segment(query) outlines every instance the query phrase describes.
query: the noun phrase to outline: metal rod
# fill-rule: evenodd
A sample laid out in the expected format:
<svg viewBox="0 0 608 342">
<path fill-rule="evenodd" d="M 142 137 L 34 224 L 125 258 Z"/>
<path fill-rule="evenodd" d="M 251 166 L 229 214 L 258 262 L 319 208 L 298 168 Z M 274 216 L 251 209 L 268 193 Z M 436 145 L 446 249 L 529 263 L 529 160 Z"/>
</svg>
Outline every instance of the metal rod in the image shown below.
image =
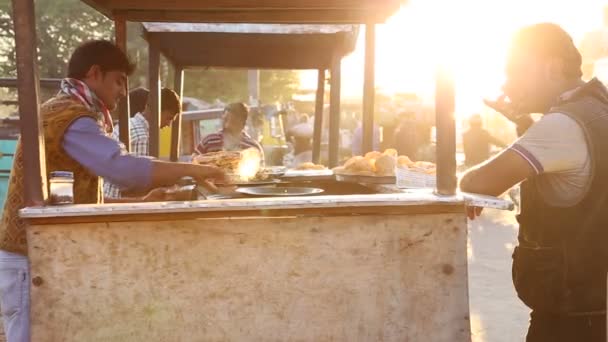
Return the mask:
<svg viewBox="0 0 608 342">
<path fill-rule="evenodd" d="M 331 71 L 330 90 L 330 107 L 329 130 L 329 167 L 334 167 L 338 165 L 340 136 L 340 104 L 341 82 L 341 59 L 337 56 L 333 62 Z"/>
<path fill-rule="evenodd" d="M 148 103 L 151 114 L 149 151 L 151 156 L 158 158 L 160 155 L 160 116 L 161 112 L 160 95 L 161 86 L 160 73 L 160 49 L 158 37 L 150 34 L 149 41 L 149 86 L 150 90 Z"/>
<path fill-rule="evenodd" d="M 61 79 L 47 78 L 39 79 L 39 87 L 46 88 L 55 89 L 59 90 L 61 81 Z M 7 88 L 17 88 L 18 84 L 18 78 L 0 78 L 0 87 Z"/>
<path fill-rule="evenodd" d="M 454 113 L 455 103 L 455 92 L 453 80 L 449 72 L 443 68 L 439 68 L 436 77 L 436 86 L 435 103 L 436 109 L 437 161 L 437 193 L 443 195 L 451 195 L 455 194 L 457 186 L 456 169 L 456 145 L 455 147 L 456 138 Z"/>
<path fill-rule="evenodd" d="M 127 151 L 131 151 L 130 140 L 130 114 L 129 91 L 128 79 L 127 78 L 126 89 L 126 96 L 120 100 L 124 102 L 124 106 L 119 106 L 119 134 L 120 140 L 126 147 Z M 127 50 L 127 32 L 126 17 L 122 14 L 116 13 L 114 14 L 115 34 L 116 45 L 122 49 L 125 53 Z"/>
<path fill-rule="evenodd" d="M 39 85 L 37 64 L 34 5 L 34 0 L 12 0 L 17 66 L 18 83 L 17 87 L 21 121 L 21 142 L 24 178 L 23 185 L 26 205 L 31 206 L 44 205 L 48 195 L 46 169 L 45 148 L 43 132 L 39 112 Z"/>
<path fill-rule="evenodd" d="M 248 70 L 248 93 L 250 102 L 253 101 L 252 103 L 249 103 L 249 105 L 253 105 L 259 103 L 260 91 L 260 70 L 256 69 L 252 70 Z"/>
<path fill-rule="evenodd" d="M 182 117 L 181 112 L 172 123 L 171 140 L 171 161 L 178 161 L 180 154 L 181 129 L 182 121 Z M 182 67 L 175 67 L 174 91 L 179 95 L 180 103 L 183 107 L 183 82 L 184 72 Z"/>
<path fill-rule="evenodd" d="M 325 87 L 325 70 L 321 68 L 318 72 L 318 81 L 315 100 L 314 128 L 313 135 L 313 154 L 312 159 L 313 163 L 317 164 L 320 162 L 321 146 L 322 135 L 323 121 L 323 114 Z"/>
<path fill-rule="evenodd" d="M 374 112 L 375 88 L 375 24 L 367 24 L 365 30 L 366 30 L 365 45 L 365 67 L 364 78 L 363 101 L 362 130 L 362 153 L 366 153 L 373 150 Z"/>
</svg>

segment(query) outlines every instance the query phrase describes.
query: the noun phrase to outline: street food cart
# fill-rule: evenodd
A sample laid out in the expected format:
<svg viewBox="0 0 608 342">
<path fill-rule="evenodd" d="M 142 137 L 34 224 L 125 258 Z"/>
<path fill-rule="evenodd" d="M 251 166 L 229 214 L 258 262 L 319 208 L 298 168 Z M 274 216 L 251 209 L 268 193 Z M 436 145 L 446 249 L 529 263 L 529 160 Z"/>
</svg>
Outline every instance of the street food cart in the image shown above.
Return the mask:
<svg viewBox="0 0 608 342">
<path fill-rule="evenodd" d="M 143 35 L 149 44 L 150 89 L 157 87 L 160 67 L 160 57 L 161 53 L 173 66 L 175 71 L 174 87 L 179 94 L 182 90 L 184 71 L 188 69 L 213 67 L 228 68 L 261 69 L 318 70 L 322 89 L 326 78 L 325 73 L 354 50 L 358 33 L 358 26 L 353 25 L 235 24 L 167 23 L 143 23 Z M 193 136 L 191 127 L 184 127 L 179 120 L 174 121 L 172 140 L 172 159 L 176 161 L 179 155 L 181 137 L 191 145 Z M 154 154 L 158 149 L 158 138 L 152 133 L 151 138 L 151 150 Z M 335 102 L 339 113 L 339 98 L 333 98 L 329 100 Z M 322 110 L 323 96 L 318 97 Z M 269 149 L 265 154 L 270 157 L 273 151 Z M 191 150 L 193 146 L 185 146 L 185 150 Z M 316 128 L 321 130 L 320 121 Z M 322 112 L 317 117 L 322 118 Z"/>
<path fill-rule="evenodd" d="M 320 196 L 248 198 L 177 202 L 90 205 L 44 206 L 47 192 L 44 151 L 38 114 L 32 0 L 13 0 L 15 23 L 23 145 L 25 152 L 26 195 L 30 206 L 20 212 L 29 223 L 27 233 L 31 274 L 31 328 L 33 341 L 441 341 L 470 341 L 467 277 L 467 230 L 463 196 L 456 193 L 454 146 L 453 95 L 450 81 L 439 77 L 437 102 L 438 150 L 437 188 L 433 190 L 399 190 L 389 185 L 371 186 L 360 184 L 330 189 Z M 148 22 L 195 22 L 327 24 L 366 24 L 366 80 L 364 88 L 364 151 L 370 151 L 373 101 L 373 27 L 400 8 L 397 0 L 323 1 L 166 1 L 86 0 L 88 4 L 116 21 L 117 43 L 125 47 L 125 20 Z M 337 61 L 332 67 L 332 93 L 330 130 L 339 128 L 339 65 Z M 151 99 L 158 99 L 158 85 L 151 89 Z M 128 132 L 121 131 L 123 141 L 128 141 Z M 158 102 L 151 105 L 158 115 Z M 126 119 L 121 115 L 121 130 Z"/>
</svg>

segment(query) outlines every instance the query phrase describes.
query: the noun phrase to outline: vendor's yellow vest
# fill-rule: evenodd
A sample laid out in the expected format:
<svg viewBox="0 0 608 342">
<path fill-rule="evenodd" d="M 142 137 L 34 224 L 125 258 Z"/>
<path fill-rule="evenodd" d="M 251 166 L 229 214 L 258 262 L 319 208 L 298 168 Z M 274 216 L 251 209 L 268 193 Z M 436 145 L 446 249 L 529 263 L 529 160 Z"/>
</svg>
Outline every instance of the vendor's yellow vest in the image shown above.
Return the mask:
<svg viewBox="0 0 608 342">
<path fill-rule="evenodd" d="M 74 173 L 74 202 L 80 204 L 101 203 L 103 199 L 101 192 L 101 180 L 96 176 L 92 174 L 66 154 L 62 147 L 63 136 L 68 127 L 77 119 L 83 117 L 90 117 L 98 121 L 98 115 L 90 111 L 78 101 L 66 95 L 60 95 L 42 104 L 41 109 L 41 116 L 43 120 L 43 130 L 46 148 L 46 167 L 47 175 L 54 171 L 69 171 Z M 0 250 L 27 255 L 27 245 L 25 227 L 25 223 L 19 216 L 18 211 L 25 206 L 23 182 L 24 180 L 22 150 L 21 140 L 17 145 L 2 221 L 0 225 Z"/>
</svg>

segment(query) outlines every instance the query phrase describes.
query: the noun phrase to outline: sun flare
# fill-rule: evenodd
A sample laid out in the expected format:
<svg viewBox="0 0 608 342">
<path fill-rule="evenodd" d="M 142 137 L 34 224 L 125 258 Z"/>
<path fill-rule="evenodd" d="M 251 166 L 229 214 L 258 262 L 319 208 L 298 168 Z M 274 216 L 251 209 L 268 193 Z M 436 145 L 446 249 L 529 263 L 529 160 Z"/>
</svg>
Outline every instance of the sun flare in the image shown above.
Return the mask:
<svg viewBox="0 0 608 342">
<path fill-rule="evenodd" d="M 486 110 L 481 100 L 485 97 L 498 97 L 504 78 L 504 58 L 509 38 L 514 31 L 527 24 L 550 21 L 562 25 L 578 43 L 585 33 L 602 26 L 602 7 L 607 4 L 600 0 L 584 0 L 579 2 L 547 0 L 513 0 L 509 1 L 487 0 L 411 0 L 385 23 L 377 26 L 376 57 L 376 85 L 379 93 L 390 94 L 409 92 L 417 93 L 428 102 L 432 102 L 434 89 L 434 75 L 438 64 L 450 66 L 455 79 L 456 89 L 456 116 L 463 119 L 474 113 Z M 360 98 L 363 89 L 364 33 L 362 28 L 356 51 L 343 60 L 343 98 Z M 302 78 L 304 88 L 314 88 L 316 84 L 316 72 L 304 72 Z"/>
</svg>

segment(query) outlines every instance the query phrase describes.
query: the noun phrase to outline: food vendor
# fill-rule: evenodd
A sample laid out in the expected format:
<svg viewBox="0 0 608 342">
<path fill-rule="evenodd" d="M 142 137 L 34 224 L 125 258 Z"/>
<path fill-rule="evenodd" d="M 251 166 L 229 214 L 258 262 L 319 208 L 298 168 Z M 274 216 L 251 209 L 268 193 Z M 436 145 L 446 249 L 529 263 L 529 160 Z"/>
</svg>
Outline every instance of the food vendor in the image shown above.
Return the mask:
<svg viewBox="0 0 608 342">
<path fill-rule="evenodd" d="M 264 160 L 263 151 L 261 145 L 245 132 L 245 127 L 248 117 L 249 111 L 246 105 L 242 103 L 232 103 L 225 108 L 222 119 L 223 121 L 223 126 L 221 130 L 215 133 L 210 134 L 203 138 L 195 150 L 199 154 L 206 154 L 211 152 L 226 151 L 240 151 L 253 148 L 260 152 L 261 160 Z"/>
</svg>

